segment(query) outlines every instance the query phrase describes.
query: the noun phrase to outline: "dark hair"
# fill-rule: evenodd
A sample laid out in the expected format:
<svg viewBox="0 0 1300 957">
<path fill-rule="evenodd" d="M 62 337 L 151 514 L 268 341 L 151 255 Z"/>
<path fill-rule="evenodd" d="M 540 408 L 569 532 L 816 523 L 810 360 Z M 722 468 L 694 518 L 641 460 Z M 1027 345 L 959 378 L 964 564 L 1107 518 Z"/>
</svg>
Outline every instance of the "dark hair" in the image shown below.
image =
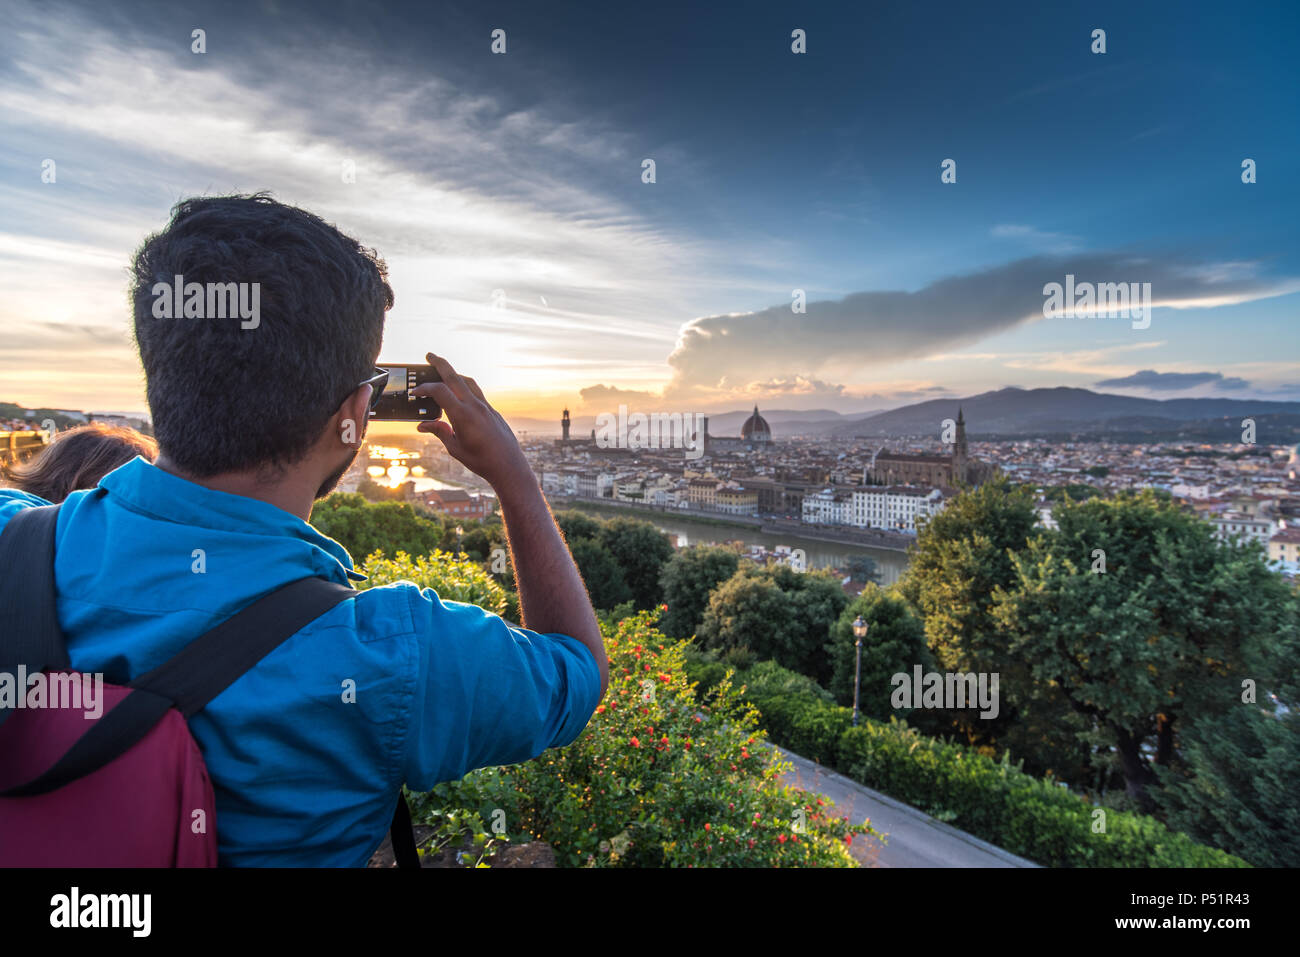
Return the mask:
<svg viewBox="0 0 1300 957">
<path fill-rule="evenodd" d="M 57 432 L 51 443 L 26 463 L 5 468 L 6 476 L 15 487 L 54 503 L 62 502 L 73 490 L 94 488 L 103 476 L 140 455 L 152 461 L 156 457 L 158 448 L 154 440 L 132 428 L 92 423 Z"/>
<path fill-rule="evenodd" d="M 162 453 L 183 470 L 201 478 L 224 472 L 283 467 L 303 459 L 345 397 L 372 373 L 382 342 L 384 312 L 394 304 L 384 262 L 373 252 L 310 213 L 261 194 L 187 199 L 174 206 L 168 227 L 146 239 L 134 256 L 131 294 L 136 342 L 143 364 L 155 435 Z M 157 318 L 154 284 L 172 285 L 177 275 L 186 283 L 258 283 L 259 323 L 246 329 L 238 318 Z"/>
</svg>

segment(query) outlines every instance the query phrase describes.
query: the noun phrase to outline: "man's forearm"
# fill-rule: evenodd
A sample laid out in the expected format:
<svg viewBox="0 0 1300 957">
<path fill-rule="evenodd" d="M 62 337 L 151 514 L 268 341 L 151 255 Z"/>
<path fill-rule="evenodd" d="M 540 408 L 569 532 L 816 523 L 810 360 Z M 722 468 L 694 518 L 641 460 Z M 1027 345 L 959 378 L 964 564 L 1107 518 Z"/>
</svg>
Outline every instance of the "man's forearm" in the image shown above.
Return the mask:
<svg viewBox="0 0 1300 957">
<path fill-rule="evenodd" d="M 540 489 L 534 482 L 524 482 L 517 488 L 498 492 L 519 595 L 522 624 L 534 632 L 566 634 L 582 641 L 596 658 L 601 676 L 601 697 L 608 684 L 608 664 L 596 619 L 584 584 Z"/>
</svg>

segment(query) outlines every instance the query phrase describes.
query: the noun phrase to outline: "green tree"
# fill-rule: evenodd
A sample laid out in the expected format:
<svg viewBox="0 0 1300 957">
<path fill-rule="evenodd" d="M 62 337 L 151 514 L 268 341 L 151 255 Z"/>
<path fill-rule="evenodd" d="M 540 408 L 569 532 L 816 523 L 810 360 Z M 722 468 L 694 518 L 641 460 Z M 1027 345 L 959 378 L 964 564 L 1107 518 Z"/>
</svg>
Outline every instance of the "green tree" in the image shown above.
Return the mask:
<svg viewBox="0 0 1300 957">
<path fill-rule="evenodd" d="M 461 549 L 474 560 L 481 562 L 489 561 L 493 548 L 504 547 L 504 543 L 501 538 L 492 534 L 492 529 L 476 522 L 473 526 L 467 529 L 461 538 Z"/>
<path fill-rule="evenodd" d="M 735 550 L 718 546 L 691 546 L 677 551 L 662 567 L 660 577 L 663 601 L 669 606 L 660 619 L 660 628 L 665 634 L 675 638 L 689 638 L 695 635 L 707 609 L 711 591 L 734 575 L 739 567 L 740 557 Z"/>
<path fill-rule="evenodd" d="M 577 540 L 600 540 L 602 532 L 602 524 L 599 520 L 576 510 L 569 510 L 556 513 L 555 518 L 567 542 L 571 544 Z"/>
<path fill-rule="evenodd" d="M 1004 689 L 1029 683 L 1027 663 L 1011 652 L 1008 637 L 992 615 L 995 589 L 1009 587 L 1017 580 L 1014 558 L 1039 534 L 1033 488 L 1013 485 L 1003 476 L 962 492 L 924 526 L 912 551 L 910 564 L 899 584 L 899 591 L 922 614 L 927 640 L 939 672 L 998 674 L 1001 699 L 998 718 L 981 719 L 976 711 L 939 709 L 913 712 L 911 722 L 932 735 L 959 734 L 968 745 L 985 750 L 1012 751 L 1036 774 L 1052 770 L 1074 781 L 1087 777 L 1091 767 L 1091 750 L 1074 736 L 1086 726 L 1060 701 L 1007 702 Z"/>
<path fill-rule="evenodd" d="M 902 594 L 922 613 L 929 645 L 944 670 L 997 671 L 1009 662 L 1001 626 L 991 617 L 994 588 L 1010 586 L 1016 579 L 1014 557 L 1036 533 L 1037 516 L 1029 490 L 1011 487 L 1001 476 L 977 488 L 963 491 L 927 522 L 913 548 L 910 564 L 900 583 Z"/>
<path fill-rule="evenodd" d="M 757 575 L 751 563 L 746 562 L 735 575 L 720 585 L 711 593 L 708 604 L 697 631 L 697 636 L 703 647 L 721 654 L 739 648 L 748 648 L 761 658 L 776 658 L 780 648 L 787 644 L 787 636 L 794 628 L 794 611 L 788 595 L 768 576 Z"/>
<path fill-rule="evenodd" d="M 309 521 L 318 531 L 342 544 L 355 561 L 377 550 L 392 558 L 399 550 L 417 556 L 429 555 L 442 544 L 443 528 L 439 522 L 420 516 L 410 504 L 395 502 L 371 503 L 357 493 L 335 493 L 314 504 Z"/>
<path fill-rule="evenodd" d="M 790 597 L 794 616 L 794 629 L 790 635 L 783 653 L 777 660 L 824 685 L 830 681 L 833 666 L 826 650 L 826 643 L 833 626 L 849 602 L 838 578 L 826 571 L 798 573 L 785 565 L 774 565 L 769 570 L 773 578 Z"/>
<path fill-rule="evenodd" d="M 1007 689 L 1012 699 L 1058 697 L 1116 749 L 1128 797 L 1146 811 L 1154 809 L 1149 790 L 1157 779 L 1151 764 L 1167 766 L 1175 756 L 1175 728 L 1226 712 L 1262 643 L 1279 632 L 1290 597 L 1285 585 L 1263 563 L 1257 546 L 1216 541 L 1208 524 L 1148 490 L 1141 494 L 1062 505 L 1055 514 L 1060 530 L 1043 536 L 1015 558 L 1016 580 L 1008 587 L 996 586 L 994 618 L 1004 629 L 1012 656 L 1028 664 L 1030 681 L 1012 683 Z"/>
<path fill-rule="evenodd" d="M 633 599 L 628 587 L 622 570 L 606 546 L 596 539 L 579 538 L 569 542 L 570 551 L 582 577 L 594 608 L 608 610 Z"/>
<path fill-rule="evenodd" d="M 744 561 L 734 576 L 713 591 L 697 633 L 704 647 L 720 652 L 747 646 L 758 659 L 773 659 L 779 664 L 823 683 L 829 676 L 831 668 L 825 648 L 831 627 L 848 602 L 836 579 L 821 572 L 798 573 L 785 566 L 759 567 Z"/>
<path fill-rule="evenodd" d="M 674 547 L 666 535 L 649 522 L 618 518 L 605 522 L 601 532 L 601 540 L 621 569 L 637 609 L 651 610 L 661 603 L 662 591 L 660 576 L 664 565 L 673 557 Z"/>
<path fill-rule="evenodd" d="M 832 674 L 828 687 L 840 705 L 852 706 L 856 651 L 852 623 L 860 615 L 869 627 L 862 646 L 859 704 L 861 714 L 884 721 L 893 716 L 907 718 L 911 710 L 896 711 L 892 708 L 893 676 L 899 673 L 907 674 L 910 682 L 914 666 L 919 665 L 927 672 L 934 669 L 933 659 L 927 646 L 923 624 L 910 605 L 897 593 L 872 584 L 847 606 L 834 624 L 827 646 L 827 654 L 832 664 Z"/>
<path fill-rule="evenodd" d="M 1253 669 L 1260 677 L 1257 703 L 1239 699 L 1224 715 L 1198 719 L 1179 734 L 1179 759 L 1173 766 L 1156 769 L 1162 786 L 1154 796 L 1168 823 L 1203 842 L 1234 853 L 1261 867 L 1300 867 L 1300 803 L 1296 799 L 1296 783 L 1300 778 L 1300 609 L 1293 594 L 1286 626 L 1262 652 L 1268 657 Z"/>
</svg>

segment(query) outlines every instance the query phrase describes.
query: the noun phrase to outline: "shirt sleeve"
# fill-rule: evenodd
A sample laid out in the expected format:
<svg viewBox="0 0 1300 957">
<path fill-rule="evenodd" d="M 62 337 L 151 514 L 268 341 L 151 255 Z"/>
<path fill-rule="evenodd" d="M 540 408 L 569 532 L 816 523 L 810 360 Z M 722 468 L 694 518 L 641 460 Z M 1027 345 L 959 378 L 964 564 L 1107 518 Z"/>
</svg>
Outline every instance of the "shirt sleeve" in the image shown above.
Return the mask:
<svg viewBox="0 0 1300 957">
<path fill-rule="evenodd" d="M 407 787 L 425 791 L 442 781 L 457 780 L 476 768 L 524 762 L 552 747 L 567 746 L 579 736 L 594 712 L 600 696 L 600 676 L 593 653 L 579 640 L 563 634 L 544 634 L 514 626 L 474 605 L 441 600 L 433 590 L 410 587 L 418 652 L 418 671 L 404 766 Z"/>
</svg>

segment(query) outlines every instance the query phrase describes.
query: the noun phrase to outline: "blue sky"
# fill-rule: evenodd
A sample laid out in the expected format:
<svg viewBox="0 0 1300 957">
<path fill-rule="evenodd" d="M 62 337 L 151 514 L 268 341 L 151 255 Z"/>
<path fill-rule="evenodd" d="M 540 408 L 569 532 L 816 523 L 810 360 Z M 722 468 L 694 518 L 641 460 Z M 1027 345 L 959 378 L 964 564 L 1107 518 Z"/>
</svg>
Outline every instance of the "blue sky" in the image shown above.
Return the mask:
<svg viewBox="0 0 1300 957">
<path fill-rule="evenodd" d="M 1300 73 L 1294 53 L 1300 9 L 1296 4 L 1004 4 L 994 13 L 972 4 L 387 4 L 272 4 L 11 5 L 15 28 L 0 38 L 0 317 L 10 346 L 0 356 L 0 399 L 83 408 L 143 408 L 143 388 L 127 330 L 124 270 L 132 249 L 187 194 L 263 190 L 313 210 L 379 250 L 389 262 L 396 295 L 383 356 L 400 361 L 435 349 L 474 374 L 508 415 L 551 417 L 561 404 L 592 415 L 623 401 L 650 408 L 833 408 L 844 412 L 998 388 L 1073 385 L 1158 397 L 1201 395 L 1300 399 L 1300 229 Z M 1095 282 L 1150 281 L 1157 307 L 1147 329 L 1117 318 L 1042 318 L 1042 284 L 1070 273 Z M 790 52 L 792 29 L 806 30 L 807 54 Z M 1241 183 L 1242 159 L 1256 160 L 1258 182 Z M 207 53 L 191 53 L 192 29 L 206 30 Z M 494 28 L 506 30 L 506 54 L 489 51 Z M 940 162 L 955 159 L 957 182 L 940 182 Z M 56 160 L 57 182 L 41 183 L 41 161 Z M 805 290 L 807 312 L 791 312 L 792 289 Z M 656 161 L 656 183 L 641 182 L 643 159 Z M 1090 52 L 1096 28 L 1106 30 L 1106 53 Z M 346 160 L 356 164 L 355 183 L 338 175 Z"/>
</svg>

